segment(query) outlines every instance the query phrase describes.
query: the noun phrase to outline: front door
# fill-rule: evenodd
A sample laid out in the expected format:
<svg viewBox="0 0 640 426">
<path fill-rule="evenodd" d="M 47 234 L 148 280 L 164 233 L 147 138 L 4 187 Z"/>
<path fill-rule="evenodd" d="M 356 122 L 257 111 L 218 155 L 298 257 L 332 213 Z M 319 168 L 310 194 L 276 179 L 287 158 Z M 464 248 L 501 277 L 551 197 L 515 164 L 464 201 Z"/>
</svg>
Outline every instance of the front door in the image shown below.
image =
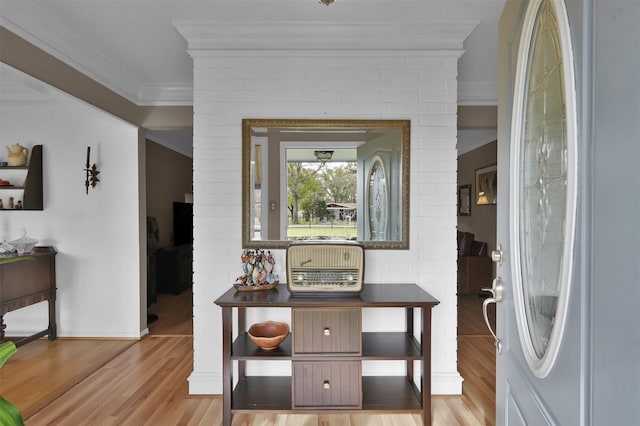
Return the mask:
<svg viewBox="0 0 640 426">
<path fill-rule="evenodd" d="M 357 181 L 357 210 L 359 217 L 357 218 L 358 240 L 374 241 L 397 240 L 402 238 L 401 200 L 402 194 L 400 180 L 402 163 L 401 162 L 401 150 L 394 138 L 377 138 L 357 147 L 358 176 Z"/>
<path fill-rule="evenodd" d="M 499 43 L 500 52 L 498 146 L 498 214 L 497 241 L 503 250 L 495 253 L 496 273 L 494 296 L 485 305 L 497 299 L 498 339 L 496 402 L 498 425 L 580 424 L 582 411 L 581 394 L 583 372 L 580 315 L 580 289 L 576 278 L 579 261 L 575 235 L 578 177 L 577 109 L 575 92 L 574 43 L 564 0 L 508 0 L 500 22 Z"/>
</svg>

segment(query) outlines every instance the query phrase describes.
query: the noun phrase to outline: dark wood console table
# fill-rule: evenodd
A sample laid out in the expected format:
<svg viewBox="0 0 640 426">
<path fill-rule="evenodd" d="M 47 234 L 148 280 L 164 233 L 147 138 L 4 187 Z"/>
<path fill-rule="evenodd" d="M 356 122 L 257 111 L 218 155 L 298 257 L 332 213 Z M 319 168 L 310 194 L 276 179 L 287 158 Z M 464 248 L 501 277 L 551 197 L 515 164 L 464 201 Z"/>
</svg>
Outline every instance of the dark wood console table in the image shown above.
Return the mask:
<svg viewBox="0 0 640 426">
<path fill-rule="evenodd" d="M 55 305 L 56 297 L 55 262 L 56 251 L 51 247 L 36 247 L 32 253 L 22 256 L 0 258 L 0 342 L 4 341 L 4 330 L 6 326 L 3 318 L 6 313 L 47 300 L 49 307 L 49 324 L 47 329 L 26 337 L 14 340 L 17 346 L 27 343 L 43 336 L 48 335 L 49 340 L 56 339 L 56 324 Z"/>
<path fill-rule="evenodd" d="M 354 296 L 322 296 L 292 295 L 285 284 L 280 284 L 273 290 L 250 292 L 238 292 L 232 287 L 214 302 L 222 308 L 223 332 L 223 425 L 230 426 L 233 412 L 261 411 L 296 412 L 337 412 L 347 410 L 412 412 L 422 412 L 424 424 L 431 424 L 431 309 L 440 302 L 415 284 L 365 284 L 362 292 Z M 292 309 L 291 333 L 279 347 L 270 351 L 262 351 L 247 337 L 246 308 L 273 308 Z M 362 308 L 405 308 L 405 332 L 362 332 L 361 323 Z M 246 361 L 292 361 L 292 377 L 272 376 L 246 376 Z M 361 361 L 406 361 L 406 376 L 362 376 Z M 420 309 L 421 330 L 414 331 L 414 309 Z M 414 361 L 419 361 L 422 376 L 418 379 L 414 377 Z M 237 334 L 234 340 L 233 309 L 237 310 Z M 237 362 L 238 380 L 234 389 L 233 369 Z M 421 385 L 421 392 L 415 384 L 416 379 Z"/>
</svg>

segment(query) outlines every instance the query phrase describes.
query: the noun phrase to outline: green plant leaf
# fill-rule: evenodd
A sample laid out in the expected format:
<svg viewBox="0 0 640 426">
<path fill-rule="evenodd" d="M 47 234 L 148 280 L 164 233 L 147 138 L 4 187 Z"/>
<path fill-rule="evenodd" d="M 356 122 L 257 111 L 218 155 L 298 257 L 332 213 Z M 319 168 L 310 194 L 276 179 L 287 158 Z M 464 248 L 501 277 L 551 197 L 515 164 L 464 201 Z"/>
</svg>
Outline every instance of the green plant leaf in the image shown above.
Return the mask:
<svg viewBox="0 0 640 426">
<path fill-rule="evenodd" d="M 17 407 L 13 405 L 0 396 L 0 426 L 23 426 L 24 424 L 21 414 Z"/>
<path fill-rule="evenodd" d="M 0 367 L 4 364 L 9 357 L 17 351 L 17 349 L 14 342 L 8 341 L 1 344 L 0 345 Z"/>
<path fill-rule="evenodd" d="M 13 405 L 0 396 L 0 426 L 23 426 L 24 424 L 21 414 L 18 408 Z M 17 351 L 17 349 L 14 342 L 10 341 L 0 344 L 0 367 L 4 364 L 9 357 Z"/>
</svg>

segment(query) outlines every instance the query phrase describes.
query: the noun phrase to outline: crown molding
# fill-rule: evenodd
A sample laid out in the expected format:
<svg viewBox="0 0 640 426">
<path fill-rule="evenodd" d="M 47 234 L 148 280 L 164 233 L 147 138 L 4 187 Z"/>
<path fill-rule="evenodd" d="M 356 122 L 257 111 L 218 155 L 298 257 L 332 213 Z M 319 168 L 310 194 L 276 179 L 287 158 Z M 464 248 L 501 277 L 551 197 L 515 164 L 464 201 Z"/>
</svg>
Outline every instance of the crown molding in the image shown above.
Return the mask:
<svg viewBox="0 0 640 426">
<path fill-rule="evenodd" d="M 458 105 L 468 106 L 481 105 L 497 105 L 497 98 L 498 96 L 496 83 L 458 83 Z"/>
<path fill-rule="evenodd" d="M 172 86 L 160 85 L 142 85 L 138 91 L 136 104 L 140 106 L 191 106 L 193 103 L 193 85 L 176 84 Z"/>
<path fill-rule="evenodd" d="M 131 123 L 149 130 L 184 130 L 191 129 L 193 125 L 193 109 L 191 105 L 138 106 L 56 58 L 4 28 L 0 27 L 0 98 L 14 105 L 22 104 L 27 105 L 31 102 L 51 102 L 56 99 L 58 93 L 64 93 L 74 97 Z"/>
<path fill-rule="evenodd" d="M 94 48 L 65 27 L 56 23 L 37 6 L 29 1 L 9 2 L 2 7 L 0 15 L 0 25 L 30 43 L 136 105 L 140 106 L 163 105 L 191 105 L 193 97 L 192 90 L 192 85 L 146 85 L 100 53 Z"/>
<path fill-rule="evenodd" d="M 287 21 L 275 22 L 232 22 L 192 21 L 177 21 L 172 24 L 188 43 L 189 52 L 194 56 L 207 51 L 257 51 L 261 50 L 278 51 L 356 51 L 361 52 L 384 51 L 424 51 L 441 50 L 462 51 L 463 42 L 479 23 L 478 21 L 447 21 L 423 23 L 389 23 L 385 22 L 367 23 L 358 22 L 340 23 Z"/>
<path fill-rule="evenodd" d="M 121 96 L 136 104 L 135 94 L 140 83 L 127 74 L 64 26 L 58 25 L 39 8 L 28 0 L 20 2 L 11 2 L 3 6 L 0 18 L 0 25 L 37 47 L 97 82 L 109 88 Z"/>
</svg>

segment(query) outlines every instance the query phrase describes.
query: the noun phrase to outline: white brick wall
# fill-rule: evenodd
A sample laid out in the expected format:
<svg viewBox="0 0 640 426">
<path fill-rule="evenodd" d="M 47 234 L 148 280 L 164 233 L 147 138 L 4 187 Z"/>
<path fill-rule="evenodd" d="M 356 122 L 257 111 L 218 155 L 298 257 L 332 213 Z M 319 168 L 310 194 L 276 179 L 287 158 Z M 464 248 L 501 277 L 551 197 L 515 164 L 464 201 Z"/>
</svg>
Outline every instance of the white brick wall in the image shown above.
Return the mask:
<svg viewBox="0 0 640 426">
<path fill-rule="evenodd" d="M 432 389 L 434 393 L 461 393 L 461 379 L 456 369 L 456 157 L 456 76 L 459 51 L 439 51 L 404 54 L 382 53 L 243 53 L 193 52 L 194 65 L 194 371 L 190 378 L 190 393 L 221 393 L 221 313 L 213 302 L 240 275 L 241 228 L 241 119 L 249 118 L 410 119 L 411 126 L 410 250 L 366 251 L 366 276 L 369 283 L 415 282 L 441 301 L 433 311 L 432 346 Z M 392 327 L 403 322 L 403 313 L 377 313 L 373 311 L 365 327 Z M 284 275 L 284 251 L 276 252 L 280 276 Z"/>
</svg>

